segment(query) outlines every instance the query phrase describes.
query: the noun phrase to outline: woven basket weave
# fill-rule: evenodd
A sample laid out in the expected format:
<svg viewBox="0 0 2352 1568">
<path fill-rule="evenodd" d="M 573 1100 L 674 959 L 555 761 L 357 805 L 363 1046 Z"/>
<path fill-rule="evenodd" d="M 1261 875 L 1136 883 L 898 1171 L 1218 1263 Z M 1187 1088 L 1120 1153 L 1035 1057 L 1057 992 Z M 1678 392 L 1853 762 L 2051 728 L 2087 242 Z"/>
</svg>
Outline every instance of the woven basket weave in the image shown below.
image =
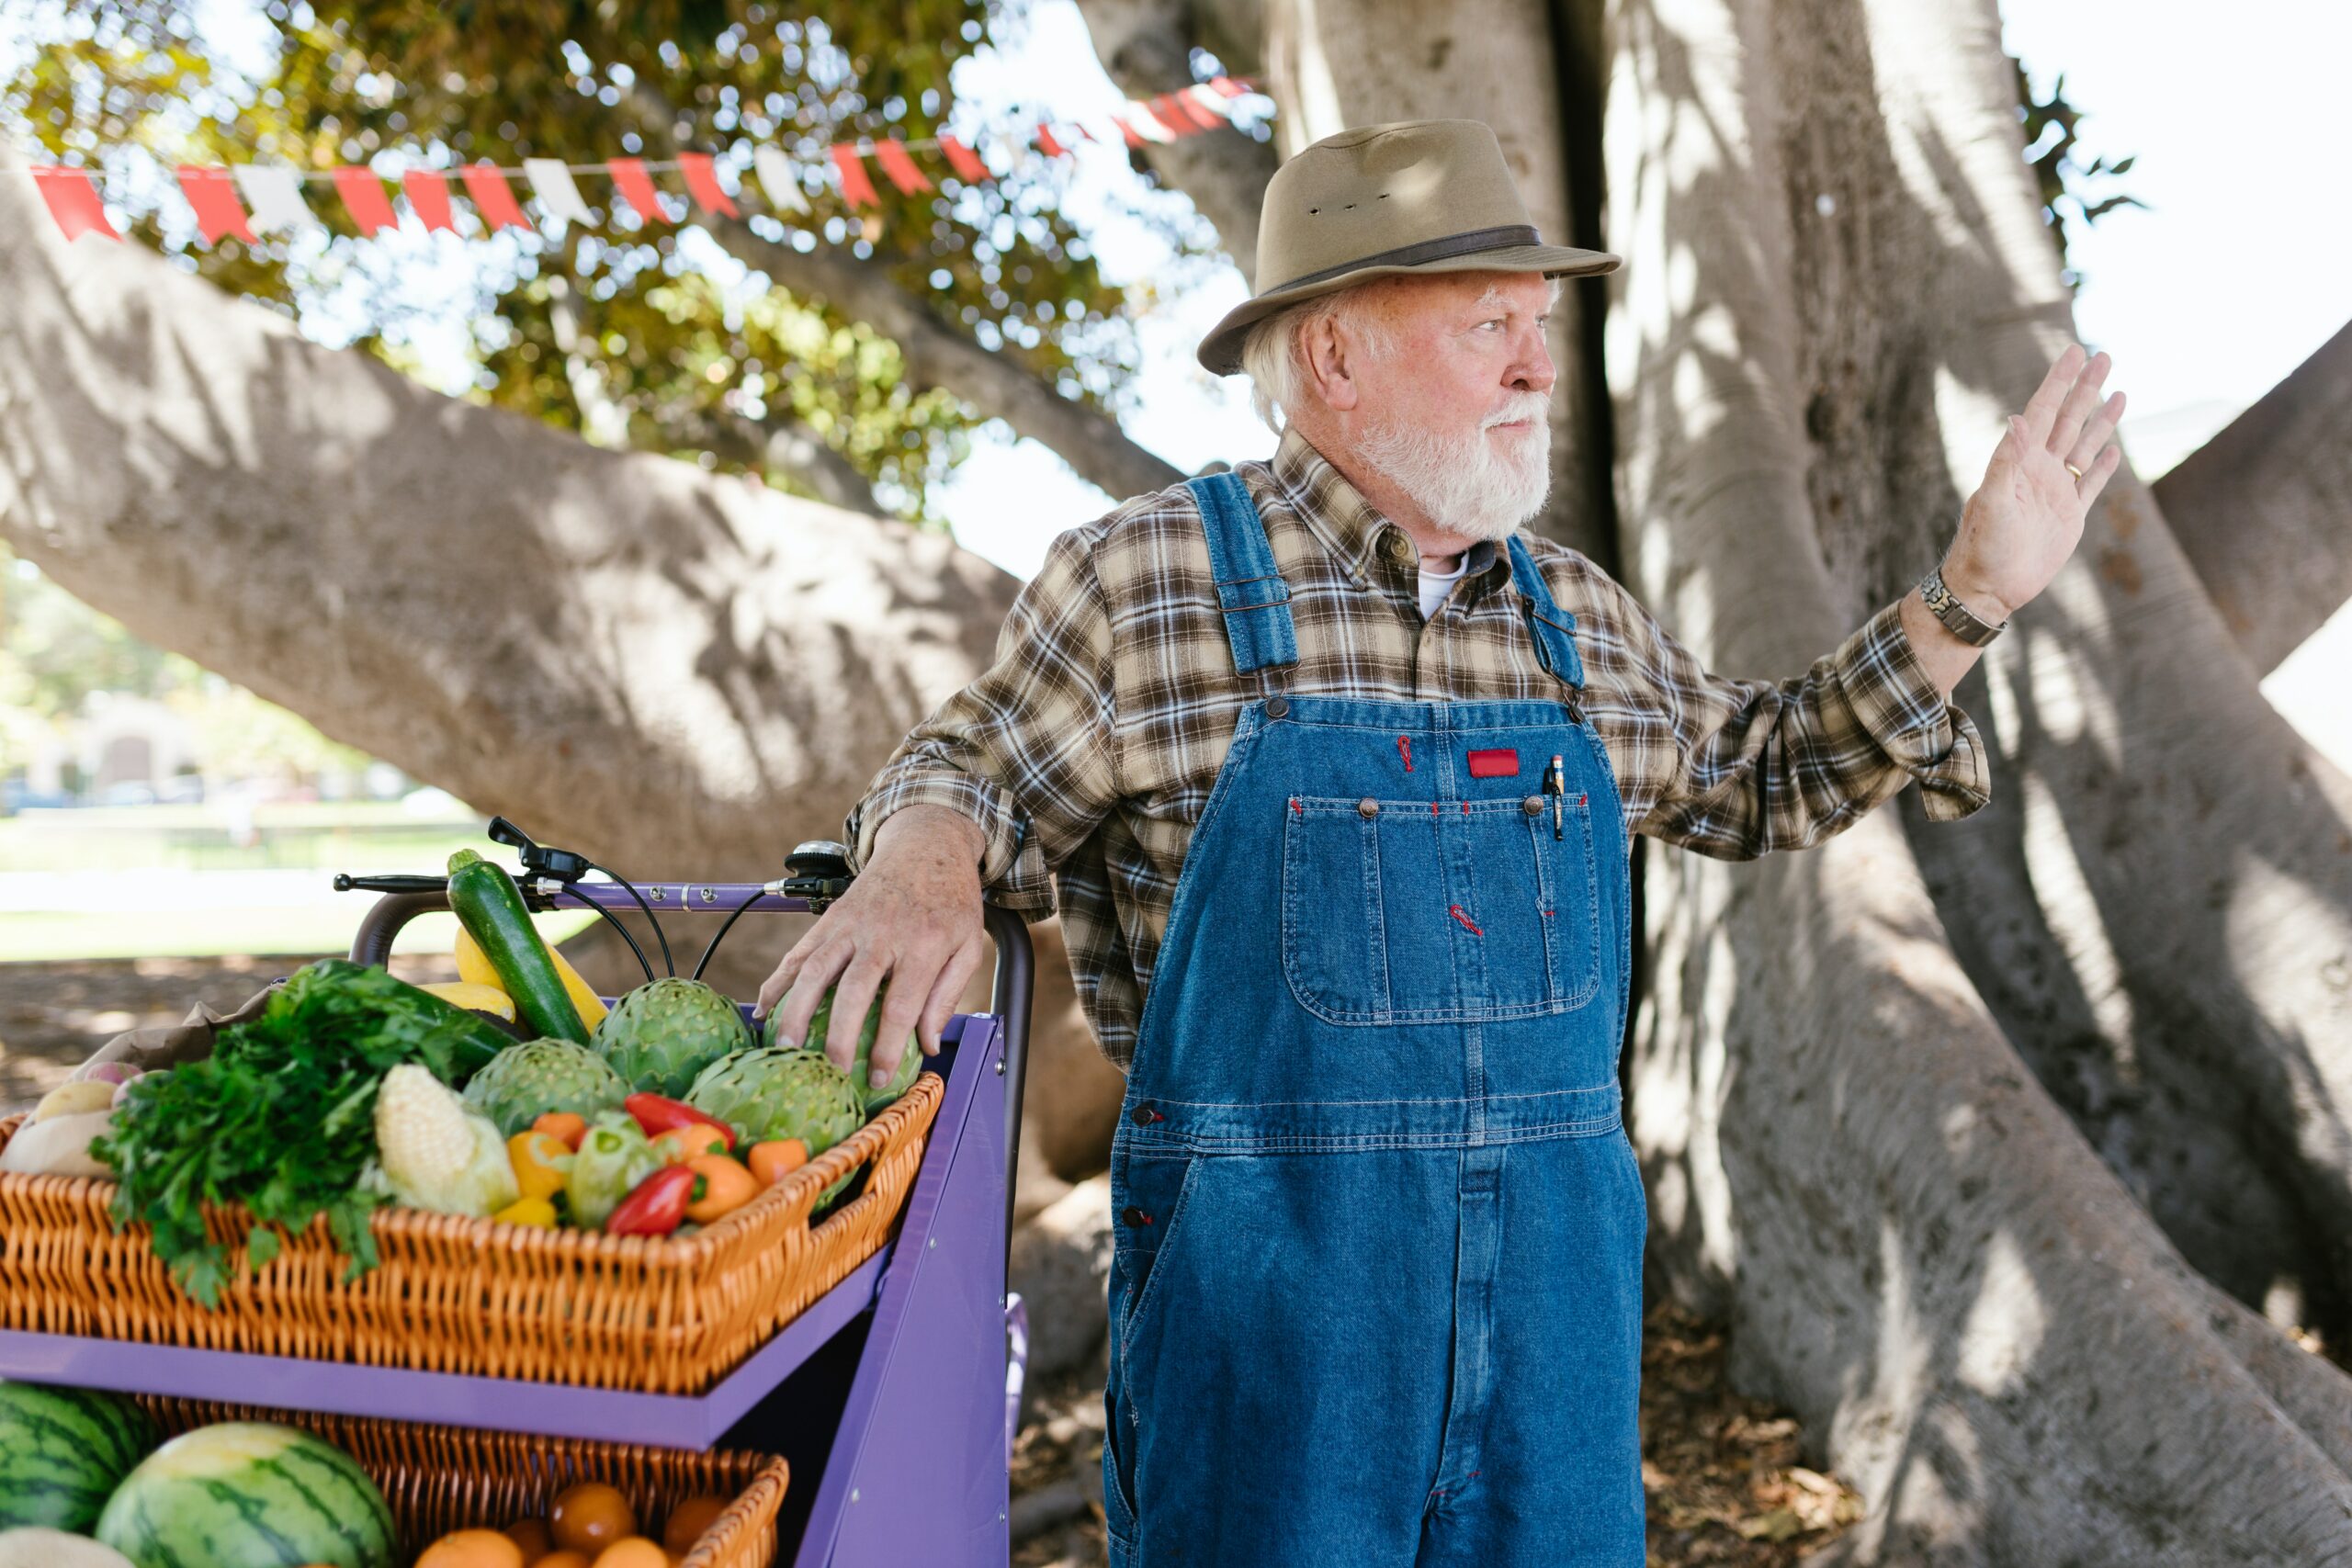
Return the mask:
<svg viewBox="0 0 2352 1568">
<path fill-rule="evenodd" d="M 521 1517 L 546 1517 L 557 1494 L 578 1481 L 599 1481 L 614 1486 L 627 1498 L 647 1534 L 660 1540 L 659 1523 L 681 1500 L 702 1494 L 729 1497 L 732 1504 L 693 1546 L 679 1568 L 769 1568 L 775 1555 L 775 1521 L 786 1492 L 788 1468 L 781 1457 L 723 1450 L 702 1452 L 243 1406 L 138 1395 L 167 1437 L 222 1421 L 268 1421 L 309 1430 L 346 1451 L 380 1487 L 395 1517 L 405 1563 L 442 1533 L 467 1528 L 502 1529 Z"/>
<path fill-rule="evenodd" d="M 926 1071 L 903 1097 L 858 1132 L 719 1222 L 686 1238 L 616 1237 L 598 1232 L 548 1230 L 387 1207 L 371 1217 L 380 1264 L 353 1282 L 322 1218 L 286 1241 L 277 1258 L 248 1274 L 241 1244 L 232 1247 L 235 1279 L 209 1311 L 174 1285 L 141 1224 L 116 1233 L 107 1213 L 117 1188 L 110 1180 L 0 1174 L 0 1328 L 662 1393 L 700 1393 L 880 1248 L 911 1187 L 944 1091 L 943 1077 Z M 864 1190 L 812 1227 L 808 1211 L 828 1184 L 870 1161 Z M 240 1213 L 208 1213 L 209 1234 L 227 1245 L 245 1232 Z M 0 1120 L 0 1148 L 22 1122 Z"/>
</svg>

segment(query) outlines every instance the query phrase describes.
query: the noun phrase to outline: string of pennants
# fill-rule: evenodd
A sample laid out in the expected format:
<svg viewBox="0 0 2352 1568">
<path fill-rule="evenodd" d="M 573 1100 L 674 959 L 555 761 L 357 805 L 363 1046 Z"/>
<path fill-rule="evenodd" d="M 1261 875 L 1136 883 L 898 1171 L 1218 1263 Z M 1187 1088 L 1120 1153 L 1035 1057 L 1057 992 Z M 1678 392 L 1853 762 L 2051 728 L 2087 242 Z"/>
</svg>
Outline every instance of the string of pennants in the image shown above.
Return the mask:
<svg viewBox="0 0 2352 1568">
<path fill-rule="evenodd" d="M 657 173 L 676 173 L 693 204 L 716 216 L 741 217 L 741 210 L 719 179 L 718 159 L 707 153 L 682 153 L 670 160 L 616 158 L 595 164 L 571 164 L 556 158 L 525 158 L 517 168 L 481 163 L 444 169 L 412 169 L 400 175 L 399 187 L 425 231 L 456 231 L 450 176 L 455 174 L 488 232 L 534 228 L 516 197 L 515 181 L 527 186 L 547 219 L 588 223 L 594 219 L 574 175 L 609 176 L 617 196 L 646 222 L 677 222 L 652 177 Z M 363 165 L 307 172 L 284 165 L 241 164 L 229 166 L 178 165 L 175 177 L 208 245 L 230 237 L 253 244 L 257 235 L 324 226 L 302 190 L 307 183 L 331 184 L 363 238 L 399 225 L 382 178 Z M 896 189 L 910 196 L 934 187 L 913 152 L 933 152 L 961 180 L 978 183 L 992 176 L 970 141 L 944 134 L 919 139 L 862 139 L 831 144 L 827 159 L 843 198 L 853 209 L 879 207 L 881 198 L 865 164 L 869 157 Z M 1139 101 L 1101 117 L 1130 148 L 1195 135 L 1230 123 L 1230 101 L 1255 90 L 1247 80 L 1223 77 Z M 30 169 L 50 212 L 68 241 L 88 232 L 119 240 L 88 167 L 55 165 Z M 752 169 L 773 211 L 811 214 L 797 163 L 773 144 L 755 149 Z M 1040 121 L 1024 141 L 1046 156 L 1066 156 L 1076 141 L 1103 141 L 1080 121 Z"/>
</svg>

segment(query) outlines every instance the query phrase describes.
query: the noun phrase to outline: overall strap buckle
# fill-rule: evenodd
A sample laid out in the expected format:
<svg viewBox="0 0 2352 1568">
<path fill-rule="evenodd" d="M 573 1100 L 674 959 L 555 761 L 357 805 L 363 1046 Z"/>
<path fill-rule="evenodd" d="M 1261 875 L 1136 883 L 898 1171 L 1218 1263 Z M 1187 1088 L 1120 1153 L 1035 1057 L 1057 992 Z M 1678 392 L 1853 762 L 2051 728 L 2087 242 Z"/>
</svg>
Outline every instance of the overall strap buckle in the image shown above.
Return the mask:
<svg viewBox="0 0 2352 1568">
<path fill-rule="evenodd" d="M 1299 659 L 1288 585 L 1279 572 L 1259 513 L 1243 480 L 1237 473 L 1226 472 L 1187 479 L 1201 512 L 1214 579 L 1236 669 L 1244 675 L 1266 668 L 1296 664 Z"/>
</svg>

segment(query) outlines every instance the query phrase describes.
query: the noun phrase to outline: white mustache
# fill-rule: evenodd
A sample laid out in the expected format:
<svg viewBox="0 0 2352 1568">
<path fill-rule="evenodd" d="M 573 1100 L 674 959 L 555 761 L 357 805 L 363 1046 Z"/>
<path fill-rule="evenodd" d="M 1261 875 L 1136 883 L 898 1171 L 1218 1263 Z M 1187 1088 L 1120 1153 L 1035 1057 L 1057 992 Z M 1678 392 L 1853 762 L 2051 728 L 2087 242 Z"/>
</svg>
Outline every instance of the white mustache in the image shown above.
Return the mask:
<svg viewBox="0 0 2352 1568">
<path fill-rule="evenodd" d="M 1483 419 L 1481 429 L 1492 428 L 1500 424 L 1522 422 L 1543 423 L 1548 417 L 1548 400 L 1539 394 L 1528 393 L 1517 397 Z"/>
</svg>

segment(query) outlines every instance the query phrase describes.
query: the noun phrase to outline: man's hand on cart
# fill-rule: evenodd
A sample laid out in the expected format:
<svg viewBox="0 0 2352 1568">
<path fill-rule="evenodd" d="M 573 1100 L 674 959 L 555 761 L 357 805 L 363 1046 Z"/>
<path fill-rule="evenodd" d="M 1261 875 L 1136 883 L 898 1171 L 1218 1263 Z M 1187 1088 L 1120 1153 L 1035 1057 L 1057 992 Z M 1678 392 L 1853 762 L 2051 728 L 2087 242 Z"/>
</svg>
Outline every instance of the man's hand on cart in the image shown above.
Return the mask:
<svg viewBox="0 0 2352 1568">
<path fill-rule="evenodd" d="M 843 896 L 818 919 L 760 988 L 756 1017 L 776 1011 L 779 1043 L 798 1044 L 828 988 L 839 983 L 832 1017 L 850 1021 L 865 1017 L 876 992 L 888 984 L 870 1064 L 874 1087 L 888 1084 L 911 1031 L 927 1056 L 939 1054 L 941 1033 L 986 952 L 979 864 L 986 843 L 979 825 L 947 807 L 916 803 L 893 813 L 878 829 L 869 862 Z M 842 1027 L 829 1032 L 825 1054 L 842 1068 L 852 1068 L 859 1032 Z"/>
</svg>

